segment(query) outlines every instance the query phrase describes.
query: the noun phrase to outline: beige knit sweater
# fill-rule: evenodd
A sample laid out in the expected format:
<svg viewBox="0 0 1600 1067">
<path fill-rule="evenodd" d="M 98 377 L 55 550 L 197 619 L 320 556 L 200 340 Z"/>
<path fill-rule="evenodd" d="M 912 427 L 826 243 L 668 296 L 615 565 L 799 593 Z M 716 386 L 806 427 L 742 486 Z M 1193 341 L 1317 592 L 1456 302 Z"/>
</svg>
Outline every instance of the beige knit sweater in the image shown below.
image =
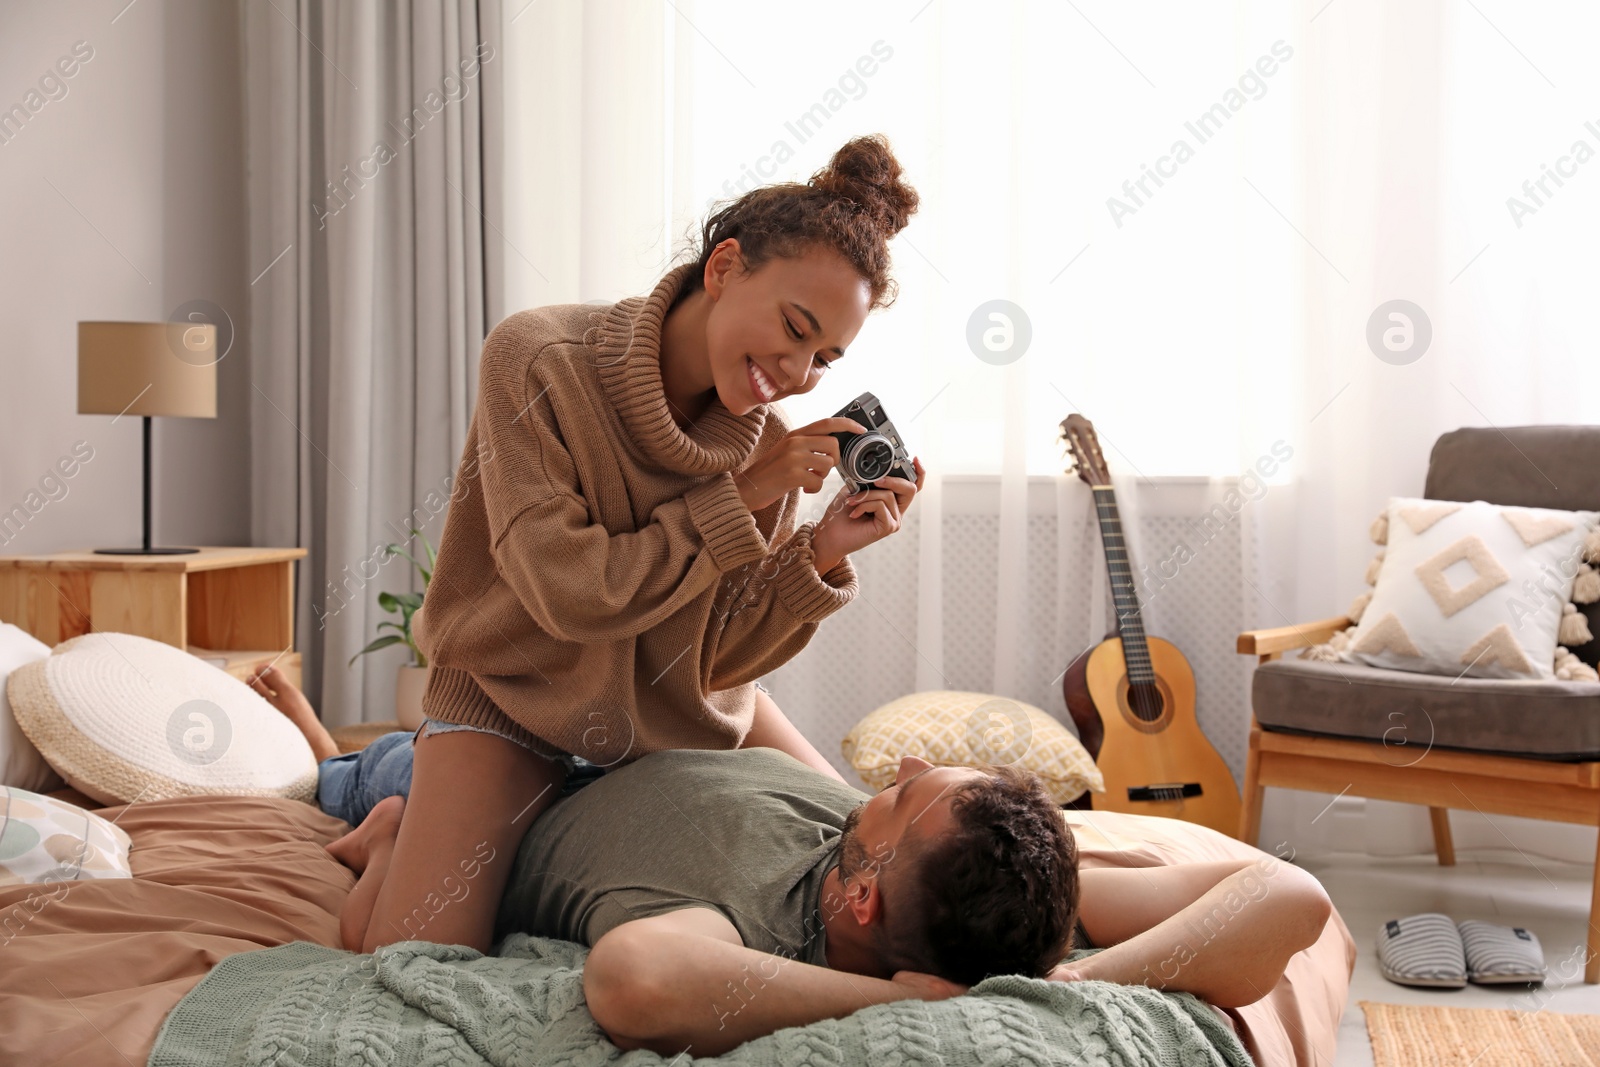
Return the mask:
<svg viewBox="0 0 1600 1067">
<path fill-rule="evenodd" d="M 791 424 L 774 404 L 735 417 L 717 398 L 687 432 L 674 423 L 663 389 L 659 360 L 662 321 L 692 264 L 668 272 L 650 294 L 606 306 L 560 305 L 520 311 L 499 323 L 487 337 L 481 358 L 479 393 L 424 609 L 415 617 L 415 637 L 432 664 L 422 705 L 429 717 L 501 730 L 548 754 L 567 752 L 609 767 L 664 748 L 737 748 L 753 724 L 754 680 L 789 660 L 805 646 L 820 622 L 853 599 L 859 585 L 848 556 L 822 576 L 814 569 L 811 522 L 796 526 L 800 489 L 752 514 L 739 495 L 733 475 L 787 434 Z"/>
</svg>

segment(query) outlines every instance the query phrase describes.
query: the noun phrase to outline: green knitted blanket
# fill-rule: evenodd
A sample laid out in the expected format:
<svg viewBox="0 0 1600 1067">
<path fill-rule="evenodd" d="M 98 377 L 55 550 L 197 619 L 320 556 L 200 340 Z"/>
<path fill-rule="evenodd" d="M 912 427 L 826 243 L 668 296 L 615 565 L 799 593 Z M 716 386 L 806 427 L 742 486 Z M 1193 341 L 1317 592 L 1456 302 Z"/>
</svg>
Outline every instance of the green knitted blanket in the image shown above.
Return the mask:
<svg viewBox="0 0 1600 1067">
<path fill-rule="evenodd" d="M 961 997 L 940 1001 L 909 1000 L 865 1008 L 847 1017 L 778 1031 L 718 1057 L 666 1059 L 644 1050 L 623 1053 L 604 1037 L 586 1007 L 580 975 L 588 949 L 573 942 L 513 934 L 490 957 L 463 947 L 404 941 L 364 956 L 305 942 L 235 954 L 221 961 L 168 1015 L 148 1061 L 149 1067 L 335 1067 L 365 1065 L 589 1067 L 625 1058 L 627 1067 L 711 1065 L 750 1067 L 834 1067 L 838 1065 L 1116 1065 L 1251 1065 L 1248 1053 L 1216 1015 L 1192 996 L 1099 982 L 1059 983 L 1014 976 L 988 978 Z"/>
</svg>

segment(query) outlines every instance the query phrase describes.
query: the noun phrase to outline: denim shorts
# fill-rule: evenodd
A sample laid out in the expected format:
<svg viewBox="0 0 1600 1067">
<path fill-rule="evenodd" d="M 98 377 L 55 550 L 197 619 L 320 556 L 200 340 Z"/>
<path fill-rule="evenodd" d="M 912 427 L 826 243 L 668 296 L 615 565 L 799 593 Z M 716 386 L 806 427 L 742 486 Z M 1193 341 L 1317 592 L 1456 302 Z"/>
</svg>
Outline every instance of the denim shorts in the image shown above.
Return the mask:
<svg viewBox="0 0 1600 1067">
<path fill-rule="evenodd" d="M 380 800 L 392 795 L 409 796 L 412 775 L 414 737 L 465 730 L 507 736 L 492 730 L 429 718 L 417 733 L 398 731 L 381 735 L 361 751 L 331 757 L 319 763 L 317 802 L 322 811 L 358 826 Z M 580 757 L 568 755 L 553 760 L 568 768 L 560 796 L 566 796 L 603 775 L 606 769 Z"/>
<path fill-rule="evenodd" d="M 441 720 L 429 717 L 425 718 L 422 726 L 416 735 L 417 739 L 444 733 L 465 731 L 481 733 L 504 738 L 549 761 L 564 764 L 570 771 L 572 756 L 552 756 L 536 751 L 517 739 L 503 732 L 484 727 Z"/>
<path fill-rule="evenodd" d="M 317 804 L 322 810 L 355 826 L 360 824 L 380 800 L 393 795 L 408 796 L 412 777 L 412 734 L 404 731 L 382 734 L 360 751 L 338 755 L 320 762 L 318 768 Z"/>
</svg>

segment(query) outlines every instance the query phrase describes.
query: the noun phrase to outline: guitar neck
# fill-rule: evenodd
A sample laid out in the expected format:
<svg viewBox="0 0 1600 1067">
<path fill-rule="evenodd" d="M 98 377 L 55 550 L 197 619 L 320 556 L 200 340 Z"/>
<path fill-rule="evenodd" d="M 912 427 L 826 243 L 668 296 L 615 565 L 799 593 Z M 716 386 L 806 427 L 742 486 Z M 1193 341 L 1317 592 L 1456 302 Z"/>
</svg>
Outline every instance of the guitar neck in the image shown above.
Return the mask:
<svg viewBox="0 0 1600 1067">
<path fill-rule="evenodd" d="M 1138 597 L 1113 488 L 1107 484 L 1092 487 L 1122 647 L 1130 684 L 1147 684 L 1155 679 Z"/>
</svg>

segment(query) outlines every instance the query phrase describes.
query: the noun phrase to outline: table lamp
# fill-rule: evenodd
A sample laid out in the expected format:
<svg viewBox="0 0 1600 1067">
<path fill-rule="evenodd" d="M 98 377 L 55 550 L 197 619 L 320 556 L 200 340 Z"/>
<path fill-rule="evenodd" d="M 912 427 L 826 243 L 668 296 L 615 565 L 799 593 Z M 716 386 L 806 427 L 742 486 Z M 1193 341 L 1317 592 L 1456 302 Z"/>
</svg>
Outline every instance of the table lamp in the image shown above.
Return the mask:
<svg viewBox="0 0 1600 1067">
<path fill-rule="evenodd" d="M 123 555 L 168 555 L 198 552 L 196 548 L 151 547 L 152 416 L 216 418 L 216 326 L 210 323 L 78 322 L 78 412 L 82 414 L 137 415 L 143 418 L 143 543 L 141 548 L 95 549 L 96 553 Z"/>
</svg>

